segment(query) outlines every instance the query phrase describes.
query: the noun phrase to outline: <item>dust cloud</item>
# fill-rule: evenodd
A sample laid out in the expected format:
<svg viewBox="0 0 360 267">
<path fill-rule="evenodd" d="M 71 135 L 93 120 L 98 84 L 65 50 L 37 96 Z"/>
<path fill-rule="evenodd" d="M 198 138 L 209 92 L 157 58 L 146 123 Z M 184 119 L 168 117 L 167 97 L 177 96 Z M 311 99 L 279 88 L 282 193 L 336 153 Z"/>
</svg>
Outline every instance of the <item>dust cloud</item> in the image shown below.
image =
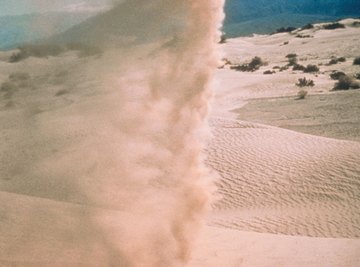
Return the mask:
<svg viewBox="0 0 360 267">
<path fill-rule="evenodd" d="M 4 227 L 0 233 L 7 243 L 0 258 L 25 262 L 41 261 L 44 266 L 51 262 L 90 266 L 159 267 L 185 266 L 191 257 L 192 246 L 208 208 L 213 188 L 210 175 L 203 163 L 202 149 L 208 136 L 206 121 L 211 90 L 211 79 L 218 62 L 216 50 L 223 13 L 223 0 L 130 0 L 119 2 L 111 9 L 98 15 L 60 35 L 54 37 L 51 42 L 66 43 L 73 42 L 96 46 L 102 51 L 101 55 L 71 60 L 71 53 L 55 58 L 33 61 L 33 69 L 68 72 L 56 86 L 64 88 L 60 98 L 47 93 L 53 89 L 39 78 L 39 89 L 23 101 L 23 109 L 12 116 L 16 122 L 1 158 L 2 165 L 1 176 L 6 177 L 0 184 L 0 191 L 33 198 L 27 202 L 22 197 L 16 202 L 22 214 L 12 214 L 16 218 L 23 216 L 24 224 Z M 8 213 L 13 208 L 9 204 L 4 206 L 3 213 Z M 15 240 L 10 237 L 22 236 Z"/>
</svg>

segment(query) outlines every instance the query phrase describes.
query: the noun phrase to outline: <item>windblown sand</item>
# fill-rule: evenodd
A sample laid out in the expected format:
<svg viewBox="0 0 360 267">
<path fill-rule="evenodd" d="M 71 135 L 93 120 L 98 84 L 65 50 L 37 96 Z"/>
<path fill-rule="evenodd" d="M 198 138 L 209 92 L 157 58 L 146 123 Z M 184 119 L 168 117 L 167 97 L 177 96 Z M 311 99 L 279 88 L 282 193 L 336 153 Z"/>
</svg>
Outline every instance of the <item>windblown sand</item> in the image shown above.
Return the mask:
<svg viewBox="0 0 360 267">
<path fill-rule="evenodd" d="M 263 57 L 270 64 L 253 73 L 237 72 L 226 67 L 218 70 L 214 86 L 215 94 L 209 123 L 213 135 L 206 150 L 206 163 L 217 177 L 217 195 L 189 267 L 290 266 L 360 266 L 360 190 L 359 91 L 330 92 L 334 82 L 327 76 L 334 68 L 352 74 L 360 71 L 359 66 L 352 66 L 352 59 L 360 54 L 360 28 L 351 27 L 348 20 L 346 29 L 327 31 L 314 29 L 305 31 L 314 38 L 297 38 L 287 33 L 229 40 L 222 48 L 226 57 L 233 62 L 244 62 L 255 56 Z M 75 199 L 69 198 L 73 193 L 58 187 L 52 196 L 44 194 L 57 183 L 48 183 L 49 188 L 34 188 L 21 177 L 35 168 L 31 163 L 14 166 L 10 162 L 23 162 L 31 148 L 28 144 L 19 142 L 20 136 L 30 136 L 40 148 L 34 159 L 50 154 L 55 156 L 50 164 L 70 162 L 66 155 L 71 155 L 71 147 L 89 133 L 97 133 L 99 138 L 105 138 L 97 127 L 68 133 L 68 138 L 62 139 L 70 149 L 59 153 L 57 140 L 47 135 L 44 140 L 32 132 L 24 132 L 18 127 L 26 122 L 36 124 L 38 128 L 55 123 L 65 131 L 68 121 L 75 125 L 83 123 L 78 116 L 62 122 L 60 114 L 71 115 L 81 107 L 92 114 L 99 126 L 112 108 L 102 105 L 100 111 L 92 106 L 105 97 L 117 97 L 117 92 L 108 96 L 87 89 L 100 87 L 102 82 L 95 79 L 95 73 L 82 72 L 72 76 L 72 69 L 93 59 L 78 59 L 75 54 L 69 53 L 58 58 L 42 59 L 31 58 L 16 65 L 0 61 L 0 80 L 5 81 L 12 72 L 25 71 L 31 73 L 33 88 L 17 92 L 12 98 L 3 94 L 0 107 L 1 137 L 2 173 L 11 174 L 0 178 L 0 266 L 111 266 L 101 261 L 119 252 L 108 237 L 123 236 L 121 224 L 141 225 L 140 217 L 130 217 L 125 209 L 79 204 L 87 201 L 86 196 L 79 196 Z M 262 72 L 276 65 L 285 65 L 287 53 L 297 53 L 303 64 L 328 62 L 331 56 L 346 57 L 346 62 L 331 66 L 321 66 L 318 74 L 306 74 L 289 70 L 265 76 Z M 298 89 L 295 85 L 297 79 L 305 76 L 314 80 L 315 86 L 309 89 L 309 96 L 304 100 L 295 100 Z M 141 244 L 134 233 L 124 233 Z M 25 242 L 35 242 L 38 246 L 31 248 Z M 136 81 L 142 78 L 134 75 L 128 79 Z M 9 54 L 2 53 L 0 59 L 7 59 Z M 69 86 L 62 85 L 62 79 L 67 79 Z M 105 229 L 98 229 L 99 221 Z M 27 120 L 36 117 L 36 122 Z M 99 244 L 92 240 L 103 240 Z M 59 250 L 66 253 L 59 256 Z M 90 65 L 98 62 L 96 58 Z"/>
</svg>

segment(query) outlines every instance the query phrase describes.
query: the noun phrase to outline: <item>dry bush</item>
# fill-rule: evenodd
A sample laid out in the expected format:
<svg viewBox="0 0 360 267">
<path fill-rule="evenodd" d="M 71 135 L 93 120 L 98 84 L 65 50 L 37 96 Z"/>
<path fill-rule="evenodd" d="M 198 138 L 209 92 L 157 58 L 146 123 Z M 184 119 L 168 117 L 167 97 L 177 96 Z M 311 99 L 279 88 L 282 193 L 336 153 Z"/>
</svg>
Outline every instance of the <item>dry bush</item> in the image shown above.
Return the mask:
<svg viewBox="0 0 360 267">
<path fill-rule="evenodd" d="M 334 80 L 339 80 L 340 77 L 345 76 L 347 75 L 343 72 L 339 71 L 334 71 L 330 74 L 330 78 Z"/>
<path fill-rule="evenodd" d="M 301 30 L 313 29 L 314 27 L 314 25 L 309 23 L 310 24 L 307 24 L 302 27 L 301 26 Z"/>
<path fill-rule="evenodd" d="M 257 70 L 262 66 L 266 65 L 266 64 L 261 58 L 256 56 L 249 62 L 251 63 L 247 63 L 240 65 L 235 65 L 230 67 L 230 68 L 238 71 L 249 72 L 253 72 Z"/>
<path fill-rule="evenodd" d="M 9 80 L 13 81 L 14 82 L 29 80 L 31 78 L 29 74 L 25 72 L 16 72 L 9 75 Z"/>
<path fill-rule="evenodd" d="M 81 57 L 86 57 L 98 55 L 102 54 L 102 50 L 99 47 L 93 46 L 88 45 L 80 43 L 70 43 L 66 45 L 66 47 L 69 51 L 70 50 L 78 51 L 78 56 Z"/>
<path fill-rule="evenodd" d="M 296 71 L 304 71 L 305 70 L 305 66 L 301 65 L 296 63 L 296 64 L 293 65 L 293 70 Z"/>
<path fill-rule="evenodd" d="M 346 60 L 346 58 L 344 57 L 340 57 L 338 58 L 334 57 L 325 65 L 332 65 L 336 64 L 340 62 L 345 62 Z"/>
<path fill-rule="evenodd" d="M 356 57 L 353 62 L 353 65 L 360 65 L 360 57 Z"/>
<path fill-rule="evenodd" d="M 338 81 L 335 85 L 333 89 L 334 90 L 344 90 L 355 89 L 359 89 L 360 87 L 360 83 L 353 79 L 353 78 L 346 75 L 345 76 L 341 76 Z"/>
<path fill-rule="evenodd" d="M 309 64 L 310 65 L 307 65 L 303 71 L 306 73 L 309 73 L 318 72 L 319 70 L 318 66 Z"/>
<path fill-rule="evenodd" d="M 294 37 L 299 38 L 312 38 L 314 37 L 310 35 L 306 35 L 298 34 Z"/>
<path fill-rule="evenodd" d="M 315 85 L 313 80 L 309 79 L 306 79 L 305 77 L 303 78 L 299 78 L 297 84 L 296 82 L 296 86 L 301 87 L 313 87 Z"/>
<path fill-rule="evenodd" d="M 330 30 L 342 28 L 345 28 L 345 25 L 337 22 L 332 23 L 323 25 L 323 29 Z"/>
<path fill-rule="evenodd" d="M 18 62 L 25 59 L 29 57 L 35 57 L 42 58 L 50 56 L 57 56 L 64 52 L 65 48 L 59 45 L 53 44 L 39 44 L 35 45 L 25 45 L 21 46 L 17 49 L 21 50 L 12 54 L 9 60 L 9 62 L 13 63 Z"/>
<path fill-rule="evenodd" d="M 277 72 L 270 70 L 266 70 L 268 71 L 264 71 L 263 74 L 268 75 L 269 74 L 273 74 Z"/>
<path fill-rule="evenodd" d="M 308 91 L 304 90 L 300 90 L 297 94 L 297 99 L 305 99 L 306 95 L 307 97 Z"/>
<path fill-rule="evenodd" d="M 355 75 L 354 73 L 354 78 L 360 80 L 360 73 L 356 73 Z"/>
<path fill-rule="evenodd" d="M 273 34 L 288 32 L 291 32 L 297 29 L 294 27 L 282 27 L 277 29 L 274 31 L 276 32 L 270 33 Z"/>
</svg>

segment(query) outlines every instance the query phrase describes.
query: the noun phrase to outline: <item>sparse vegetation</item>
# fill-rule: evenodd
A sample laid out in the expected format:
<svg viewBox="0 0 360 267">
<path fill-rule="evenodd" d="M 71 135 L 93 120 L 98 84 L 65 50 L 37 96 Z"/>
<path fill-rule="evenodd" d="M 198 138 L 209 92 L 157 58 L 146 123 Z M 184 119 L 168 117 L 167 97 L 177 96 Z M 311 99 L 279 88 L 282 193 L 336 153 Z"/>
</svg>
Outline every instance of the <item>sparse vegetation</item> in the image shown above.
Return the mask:
<svg viewBox="0 0 360 267">
<path fill-rule="evenodd" d="M 289 43 L 289 41 L 287 41 L 282 44 L 284 45 L 288 45 Z"/>
<path fill-rule="evenodd" d="M 264 71 L 263 74 L 268 75 L 269 74 L 273 74 L 277 72 L 270 70 L 266 70 L 268 71 Z"/>
<path fill-rule="evenodd" d="M 304 99 L 305 99 L 306 95 L 307 97 L 308 91 L 304 90 L 300 90 L 297 94 L 297 99 L 301 100 Z"/>
<path fill-rule="evenodd" d="M 275 32 L 271 33 L 274 34 L 279 33 L 290 32 L 294 31 L 296 28 L 294 27 L 283 27 L 276 29 Z"/>
<path fill-rule="evenodd" d="M 296 82 L 296 86 L 301 87 L 313 87 L 315 85 L 313 80 L 309 79 L 306 79 L 305 77 L 303 78 L 299 78 L 297 84 Z"/>
<path fill-rule="evenodd" d="M 61 46 L 60 45 L 46 44 L 39 44 L 37 45 L 25 45 L 18 47 L 19 51 L 12 54 L 9 60 L 9 61 L 13 63 L 18 62 L 32 56 L 33 57 L 37 57 L 42 58 L 50 56 L 57 56 L 62 53 L 63 53 L 65 49 Z"/>
<path fill-rule="evenodd" d="M 299 38 L 311 38 L 314 36 L 308 35 L 298 34 L 294 37 Z"/>
<path fill-rule="evenodd" d="M 303 71 L 306 73 L 309 73 L 318 72 L 319 70 L 318 66 L 309 64 L 310 65 L 307 65 Z"/>
<path fill-rule="evenodd" d="M 219 44 L 223 44 L 226 43 L 226 35 L 224 34 L 223 33 L 220 37 Z"/>
<path fill-rule="evenodd" d="M 355 89 L 359 89 L 360 87 L 360 83 L 353 79 L 353 78 L 346 75 L 345 76 L 341 76 L 338 81 L 335 85 L 333 89 L 334 90 L 344 90 Z"/>
<path fill-rule="evenodd" d="M 330 78 L 334 80 L 339 80 L 340 77 L 345 76 L 347 75 L 343 72 L 339 71 L 334 71 L 330 74 Z"/>
<path fill-rule="evenodd" d="M 360 65 L 360 57 L 356 57 L 353 62 L 353 65 Z"/>
<path fill-rule="evenodd" d="M 17 89 L 17 87 L 15 83 L 8 81 L 4 82 L 1 85 L 0 90 L 3 92 L 9 93 L 7 92 L 12 92 Z"/>
<path fill-rule="evenodd" d="M 256 56 L 249 62 L 251 63 L 247 63 L 240 65 L 234 65 L 229 68 L 239 71 L 248 72 L 253 72 L 257 70 L 262 66 L 266 65 L 266 64 L 261 58 Z"/>
<path fill-rule="evenodd" d="M 360 73 L 356 73 L 355 75 L 354 73 L 354 77 L 355 79 L 359 79 L 360 81 Z"/>
<path fill-rule="evenodd" d="M 304 71 L 305 70 L 305 66 L 301 65 L 296 63 L 296 64 L 293 65 L 293 70 L 296 71 Z"/>
<path fill-rule="evenodd" d="M 336 64 L 340 62 L 346 62 L 346 58 L 344 57 L 340 57 L 338 58 L 334 57 L 329 61 L 330 62 L 326 64 L 328 65 L 332 65 Z"/>
<path fill-rule="evenodd" d="M 332 23 L 323 25 L 323 29 L 330 30 L 342 28 L 345 28 L 345 25 L 338 22 L 336 22 Z"/>
<path fill-rule="evenodd" d="M 70 92 L 67 91 L 69 90 L 64 89 L 62 89 L 58 91 L 57 92 L 55 95 L 55 96 L 59 96 L 64 95 Z"/>
<path fill-rule="evenodd" d="M 310 24 L 307 24 L 302 27 L 301 26 L 301 30 L 313 29 L 314 27 L 314 25 L 309 23 Z"/>
<path fill-rule="evenodd" d="M 28 73 L 24 72 L 16 72 L 9 75 L 9 80 L 14 81 L 12 82 L 25 81 L 30 79 L 30 75 Z"/>
<path fill-rule="evenodd" d="M 287 54 L 286 57 L 287 58 L 296 58 L 297 56 L 297 54 L 295 53 L 289 53 L 291 54 Z"/>
<path fill-rule="evenodd" d="M 102 50 L 98 47 L 88 45 L 80 43 L 70 43 L 66 45 L 66 47 L 69 51 L 70 50 L 78 51 L 78 56 L 81 57 L 87 57 L 91 56 L 100 55 L 102 52 Z"/>
</svg>

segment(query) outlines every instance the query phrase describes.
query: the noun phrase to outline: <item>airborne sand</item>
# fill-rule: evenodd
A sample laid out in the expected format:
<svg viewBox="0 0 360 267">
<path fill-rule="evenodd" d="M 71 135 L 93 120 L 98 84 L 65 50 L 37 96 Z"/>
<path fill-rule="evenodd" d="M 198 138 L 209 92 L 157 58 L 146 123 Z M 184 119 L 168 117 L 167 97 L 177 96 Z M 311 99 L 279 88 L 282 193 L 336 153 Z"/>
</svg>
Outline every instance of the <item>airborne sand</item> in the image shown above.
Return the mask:
<svg viewBox="0 0 360 267">
<path fill-rule="evenodd" d="M 217 34 L 216 28 L 221 15 L 220 10 L 209 23 L 209 12 L 191 22 L 209 27 L 203 34 L 190 27 L 189 37 L 172 35 L 174 29 L 163 28 L 165 36 L 159 41 L 128 46 L 135 37 L 118 40 L 121 49 L 110 47 L 100 56 L 80 57 L 73 51 L 49 58 L 29 58 L 17 64 L 0 61 L 0 80 L 5 83 L 11 73 L 26 72 L 31 76 L 27 84 L 19 85 L 13 93 L 2 92 L 0 119 L 1 123 L 0 236 L 0 265 L 7 266 L 133 266 L 139 267 L 184 266 L 191 255 L 190 267 L 289 266 L 355 266 L 360 262 L 359 195 L 359 143 L 304 134 L 266 125 L 271 123 L 264 121 L 260 124 L 237 119 L 251 98 L 294 97 L 298 89 L 293 84 L 304 74 L 287 72 L 266 76 L 261 73 L 272 65 L 253 73 L 240 73 L 226 68 L 218 71 L 214 85 L 215 92 L 209 124 L 213 136 L 205 151 L 206 163 L 218 177 L 218 196 L 194 251 L 192 244 L 205 213 L 208 195 L 212 189 L 209 176 L 202 164 L 201 141 L 208 131 L 202 122 L 207 109 L 207 100 L 210 94 L 206 86 L 215 65 L 214 47 L 207 46 Z M 305 62 L 326 61 L 333 55 L 348 57 L 348 62 L 334 67 L 347 71 L 355 71 L 350 59 L 358 54 L 359 28 L 349 27 L 343 30 L 314 32 L 314 39 L 297 39 L 287 34 L 230 40 L 224 47 L 224 55 L 233 61 L 245 61 L 256 55 L 263 57 L 271 64 L 284 64 L 286 53 L 297 52 Z M 159 21 L 174 22 L 173 14 L 181 21 L 188 16 L 181 5 L 166 14 L 173 1 L 155 1 L 165 11 Z M 312 77 L 317 85 L 309 92 L 328 95 L 332 81 L 324 74 Z M 264 119 L 260 112 L 253 111 L 252 120 Z M 148 34 L 149 24 L 136 34 Z M 185 6 L 197 15 L 199 11 L 195 6 Z M 97 24 L 96 35 L 107 27 Z M 137 0 L 129 9 L 146 2 Z M 9 53 L 2 53 L 0 59 L 8 59 Z M 198 1 L 210 9 L 209 1 Z M 286 41 L 291 41 L 287 46 L 279 46 Z M 135 13 L 130 19 L 139 19 Z"/>
</svg>

